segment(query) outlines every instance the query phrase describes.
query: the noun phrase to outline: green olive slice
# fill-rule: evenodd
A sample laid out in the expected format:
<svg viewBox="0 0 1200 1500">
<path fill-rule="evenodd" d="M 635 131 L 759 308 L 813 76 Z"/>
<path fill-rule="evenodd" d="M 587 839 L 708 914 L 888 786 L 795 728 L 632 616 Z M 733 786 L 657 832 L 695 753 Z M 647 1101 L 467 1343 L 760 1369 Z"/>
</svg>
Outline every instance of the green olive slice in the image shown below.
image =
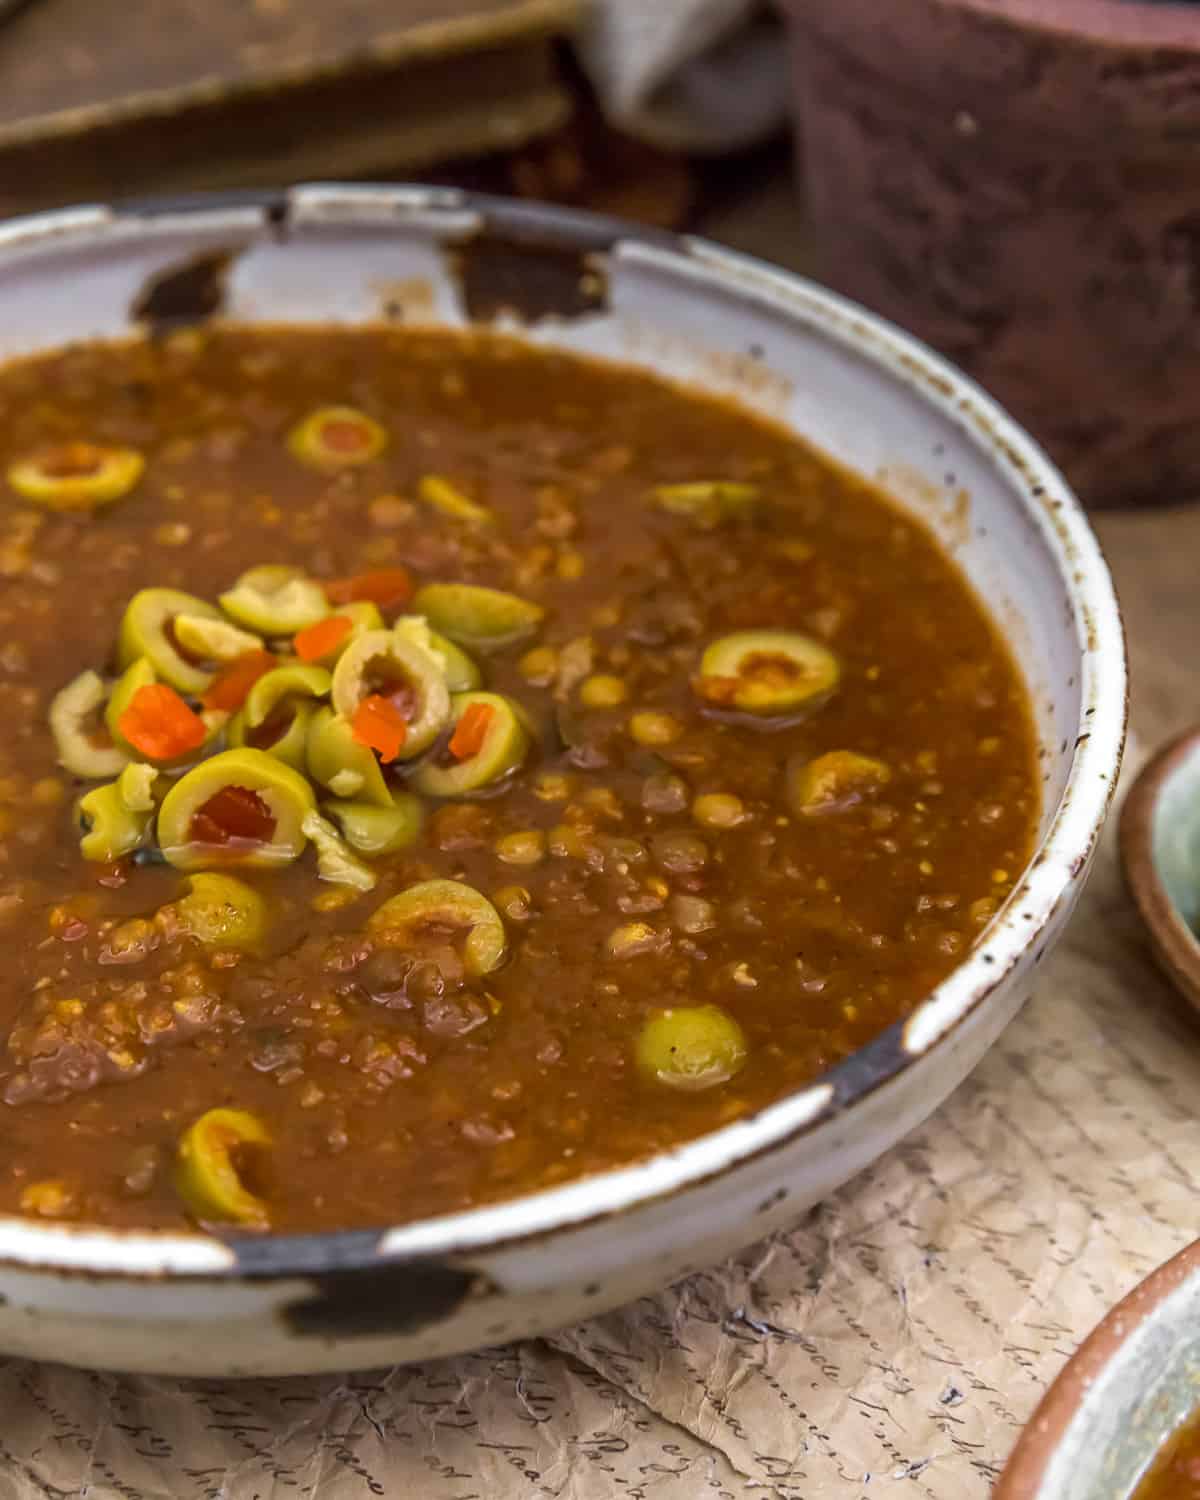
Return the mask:
<svg viewBox="0 0 1200 1500">
<path fill-rule="evenodd" d="M 333 883 L 346 885 L 362 891 L 371 890 L 377 882 L 377 876 L 355 856 L 332 823 L 314 809 L 306 817 L 302 826 L 316 852 L 319 878 Z"/>
<path fill-rule="evenodd" d="M 339 798 L 366 802 L 381 808 L 391 808 L 392 796 L 374 753 L 355 739 L 350 721 L 337 713 L 327 704 L 316 709 L 309 722 L 306 742 L 305 763 L 309 777 Z"/>
<path fill-rule="evenodd" d="M 477 663 L 463 650 L 445 637 L 430 630 L 430 647 L 442 665 L 447 686 L 451 693 L 470 691 L 482 687 L 483 675 Z"/>
<path fill-rule="evenodd" d="M 387 444 L 387 433 L 376 421 L 357 409 L 347 406 L 331 406 L 317 409 L 295 426 L 288 436 L 287 445 L 293 456 L 309 466 L 324 470 L 331 470 L 365 464 L 378 457 Z"/>
<path fill-rule="evenodd" d="M 7 471 L 8 484 L 21 497 L 58 511 L 87 511 L 108 505 L 128 494 L 141 478 L 146 463 L 142 454 L 130 447 L 108 446 L 82 441 L 71 441 L 44 449 L 12 464 Z"/>
<path fill-rule="evenodd" d="M 412 639 L 439 662 L 447 687 L 452 694 L 482 687 L 483 678 L 479 667 L 469 655 L 444 636 L 430 629 L 427 621 L 422 616 L 406 615 L 398 618 L 392 627 L 397 634 Z"/>
<path fill-rule="evenodd" d="M 288 663 L 265 674 L 254 683 L 243 705 L 248 729 L 255 730 L 270 720 L 284 702 L 290 698 L 303 698 L 317 700 L 328 696 L 332 685 L 331 675 L 324 667 L 306 664 Z"/>
<path fill-rule="evenodd" d="M 385 628 L 385 624 L 383 616 L 378 605 L 370 600 L 355 600 L 338 606 L 336 612 L 340 615 L 349 618 L 356 629 L 362 631 Z"/>
<path fill-rule="evenodd" d="M 308 737 L 314 712 L 313 703 L 293 698 L 283 703 L 277 713 L 255 729 L 248 728 L 244 707 L 232 718 L 226 733 L 227 743 L 232 748 L 248 747 L 261 750 L 300 772 L 306 771 Z"/>
<path fill-rule="evenodd" d="M 437 761 L 430 759 L 419 767 L 411 780 L 416 790 L 426 795 L 446 798 L 459 797 L 495 784 L 522 763 L 529 751 L 530 737 L 520 718 L 518 706 L 502 695 L 486 692 L 468 692 L 455 695 L 451 702 L 455 727 L 471 709 L 488 709 L 489 715 L 478 750 L 459 761 L 448 747 Z"/>
<path fill-rule="evenodd" d="M 227 731 L 230 746 L 248 746 L 265 751 L 301 772 L 306 768 L 307 740 L 316 701 L 328 695 L 331 682 L 329 671 L 319 666 L 290 663 L 265 674 L 257 680 Z"/>
<path fill-rule="evenodd" d="M 208 947 L 218 949 L 250 950 L 258 946 L 266 933 L 268 922 L 268 908 L 265 899 L 257 890 L 235 877 L 222 873 L 198 872 L 188 877 L 186 893 L 171 908 L 180 929 Z"/>
<path fill-rule="evenodd" d="M 775 630 L 737 632 L 713 641 L 702 655 L 699 674 L 693 681 L 693 690 L 707 705 L 764 716 L 787 715 L 825 701 L 836 689 L 841 672 L 837 658 L 819 642 L 799 633 Z"/>
<path fill-rule="evenodd" d="M 273 756 L 256 749 L 242 748 L 224 751 L 199 764 L 176 782 L 162 803 L 157 822 L 158 841 L 166 860 L 180 869 L 191 870 L 236 863 L 248 866 L 273 867 L 292 862 L 302 853 L 307 841 L 302 824 L 315 805 L 313 790 L 303 776 Z"/>
<path fill-rule="evenodd" d="M 786 798 L 793 811 L 803 815 L 842 811 L 861 802 L 878 790 L 891 779 L 891 770 L 882 760 L 847 750 L 833 750 L 809 760 L 793 759 L 788 765 L 786 777 Z"/>
<path fill-rule="evenodd" d="M 758 485 L 731 481 L 704 480 L 655 486 L 650 492 L 651 499 L 663 510 L 685 518 L 705 529 L 711 529 L 725 522 L 751 514 L 762 496 Z"/>
<path fill-rule="evenodd" d="M 442 476 L 430 474 L 422 477 L 418 485 L 418 498 L 432 509 L 453 519 L 479 524 L 488 524 L 494 520 L 493 512 L 487 507 L 472 500 L 454 484 Z"/>
<path fill-rule="evenodd" d="M 394 631 L 367 631 L 344 652 L 333 673 L 332 703 L 336 712 L 351 721 L 364 698 L 378 694 L 392 700 L 406 722 L 406 737 L 398 758 L 405 761 L 423 753 L 445 727 L 450 715 L 450 695 L 438 659 L 411 637 Z"/>
<path fill-rule="evenodd" d="M 154 786 L 161 773 L 157 768 L 143 762 L 133 762 L 125 767 L 118 778 L 117 784 L 122 801 L 133 812 L 152 812 L 155 806 Z"/>
<path fill-rule="evenodd" d="M 175 1188 L 191 1214 L 201 1222 L 233 1223 L 248 1229 L 265 1229 L 270 1225 L 267 1203 L 250 1189 L 245 1179 L 247 1159 L 270 1149 L 271 1135 L 258 1117 L 242 1109 L 218 1108 L 209 1110 L 190 1125 L 179 1141 L 175 1171 Z"/>
<path fill-rule="evenodd" d="M 506 951 L 506 937 L 503 923 L 491 902 L 473 888 L 457 881 L 438 879 L 419 883 L 387 901 L 369 918 L 368 929 L 378 940 L 397 947 L 418 948 L 425 942 L 435 942 L 450 935 L 464 933 L 463 956 L 468 972 L 477 977 L 491 972 L 502 962 Z"/>
<path fill-rule="evenodd" d="M 61 689 L 51 701 L 48 717 L 61 765 L 74 775 L 83 779 L 96 779 L 118 775 L 127 763 L 129 756 L 112 741 L 100 712 L 108 699 L 109 689 L 98 673 L 87 669 Z"/>
<path fill-rule="evenodd" d="M 304 575 L 300 569 L 284 565 L 267 564 L 252 568 L 241 575 L 232 588 L 219 596 L 220 605 L 231 618 L 239 624 L 264 636 L 291 636 L 317 623 L 330 613 L 330 607 L 322 586 Z"/>
<path fill-rule="evenodd" d="M 119 781 L 88 791 L 77 803 L 77 816 L 84 831 L 80 841 L 80 852 L 86 860 L 106 863 L 122 858 L 143 845 L 152 817 L 152 810 L 134 810 L 125 801 Z"/>
<path fill-rule="evenodd" d="M 419 590 L 412 602 L 413 612 L 426 616 L 432 628 L 455 643 L 469 649 L 496 650 L 523 640 L 535 633 L 544 618 L 544 610 L 538 605 L 510 593 L 482 586 L 462 583 L 428 584 Z"/>
<path fill-rule="evenodd" d="M 696 1007 L 679 1007 L 664 1010 L 646 1020 L 635 1044 L 635 1061 L 643 1074 L 663 1085 L 683 1091 L 701 1091 L 726 1082 L 741 1070 L 747 1057 L 746 1039 L 739 1023 L 718 1005 L 707 1004 Z"/>
<path fill-rule="evenodd" d="M 196 618 L 220 619 L 219 611 L 202 599 L 178 590 L 162 588 L 147 588 L 136 593 L 128 604 L 121 624 L 118 645 L 118 664 L 125 670 L 141 657 L 149 658 L 158 678 L 186 694 L 201 695 L 209 685 L 213 674 L 199 665 L 176 642 L 174 636 L 174 619 L 181 614 Z"/>
<path fill-rule="evenodd" d="M 423 805 L 418 797 L 409 792 L 397 791 L 392 794 L 392 807 L 382 807 L 365 801 L 333 800 L 325 804 L 324 809 L 340 828 L 343 836 L 350 846 L 367 857 L 377 857 L 396 852 L 414 843 L 420 833 L 423 820 Z"/>
<path fill-rule="evenodd" d="M 259 636 L 243 630 L 218 616 L 205 616 L 182 613 L 174 617 L 172 623 L 174 643 L 194 661 L 203 662 L 228 663 L 250 652 L 263 650 L 263 642 Z"/>
</svg>

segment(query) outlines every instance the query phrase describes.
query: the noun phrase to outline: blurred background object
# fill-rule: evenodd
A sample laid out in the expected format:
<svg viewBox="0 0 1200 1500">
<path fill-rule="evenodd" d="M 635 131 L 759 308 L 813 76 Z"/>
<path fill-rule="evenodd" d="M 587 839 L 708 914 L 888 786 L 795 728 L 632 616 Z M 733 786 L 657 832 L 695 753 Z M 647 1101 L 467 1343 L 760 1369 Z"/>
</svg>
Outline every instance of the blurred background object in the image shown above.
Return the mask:
<svg viewBox="0 0 1200 1500">
<path fill-rule="evenodd" d="M 662 227 L 696 229 L 825 280 L 922 336 L 969 370 L 1045 442 L 1089 505 L 1159 503 L 1192 497 L 1200 480 L 1200 4 L 1193 0 L 620 0 L 131 0 L 120 15 L 89 0 L 0 1 L 0 213 L 206 188 L 255 188 L 314 178 L 427 180 L 592 208 Z M 798 127 L 801 202 L 785 144 L 789 113 Z"/>
<path fill-rule="evenodd" d="M 682 225 L 694 205 L 696 171 L 686 152 L 740 150 L 784 129 L 787 115 L 787 76 L 780 18 L 754 0 L 472 0 L 132 0 L 115 27 L 112 11 L 89 0 L 0 0 L 0 213 L 23 212 L 72 202 L 209 189 L 253 188 L 315 178 L 426 178 L 591 206 L 663 225 Z"/>
<path fill-rule="evenodd" d="M 1158 503 L 1192 497 L 1200 484 L 1200 7 L 1129 0 L 790 0 L 808 206 L 822 274 L 835 286 L 921 335 L 973 374 L 1043 441 L 1090 505 Z"/>
<path fill-rule="evenodd" d="M 401 176 L 467 155 L 516 150 L 567 121 L 572 98 L 559 73 L 553 43 L 577 24 L 579 0 L 133 0 L 116 10 L 91 0 L 29 0 L 0 25 L 0 211 L 22 211 L 65 202 L 213 188 L 257 187 L 311 177 Z"/>
<path fill-rule="evenodd" d="M 757 144 L 786 123 L 788 110 L 787 72 L 776 11 L 754 0 L 595 0 L 586 10 L 577 41 L 581 62 L 604 105 L 606 116 L 618 127 L 665 149 L 725 153 Z"/>
</svg>

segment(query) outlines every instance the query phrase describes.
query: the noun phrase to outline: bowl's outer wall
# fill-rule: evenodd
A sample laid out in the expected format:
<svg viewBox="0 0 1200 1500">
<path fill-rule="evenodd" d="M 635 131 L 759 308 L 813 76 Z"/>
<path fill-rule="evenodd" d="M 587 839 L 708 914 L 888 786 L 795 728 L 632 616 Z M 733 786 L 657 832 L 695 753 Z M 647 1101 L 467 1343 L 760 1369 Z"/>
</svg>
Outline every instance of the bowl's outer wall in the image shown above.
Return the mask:
<svg viewBox="0 0 1200 1500">
<path fill-rule="evenodd" d="M 58 1231 L 0 1219 L 0 1350 L 100 1367 L 209 1374 L 295 1373 L 433 1356 L 558 1325 L 643 1294 L 792 1220 L 916 1126 L 968 1072 L 1023 1002 L 1033 966 L 1054 942 L 1078 894 L 1119 761 L 1124 722 L 1124 662 L 1119 621 L 1103 561 L 1067 533 L 1074 506 L 1056 476 L 997 413 L 994 434 L 961 416 L 979 394 L 852 305 L 709 248 L 623 238 L 586 217 L 506 208 L 508 239 L 561 243 L 541 296 L 540 309 L 566 313 L 524 326 L 526 337 L 646 366 L 743 399 L 867 475 L 880 477 L 904 506 L 925 518 L 961 563 L 1011 643 L 1031 690 L 1043 752 L 1043 831 L 1052 841 L 1017 890 L 992 939 L 912 1017 L 824 1081 L 739 1124 L 634 1168 L 484 1212 L 384 1232 L 293 1240 L 282 1257 L 276 1240 L 230 1247 L 197 1237 Z M 419 190 L 323 188 L 290 194 L 287 227 L 258 201 L 131 215 L 88 210 L 0 227 L 0 357 L 132 330 L 131 311 L 219 311 L 238 320 L 268 322 L 360 322 L 387 317 L 459 327 L 491 289 L 511 286 L 512 264 L 497 265 L 481 231 L 480 201 Z M 1084 814 L 1059 805 L 1084 724 L 1100 781 Z M 533 253 L 517 279 L 523 287 L 543 269 Z"/>
</svg>

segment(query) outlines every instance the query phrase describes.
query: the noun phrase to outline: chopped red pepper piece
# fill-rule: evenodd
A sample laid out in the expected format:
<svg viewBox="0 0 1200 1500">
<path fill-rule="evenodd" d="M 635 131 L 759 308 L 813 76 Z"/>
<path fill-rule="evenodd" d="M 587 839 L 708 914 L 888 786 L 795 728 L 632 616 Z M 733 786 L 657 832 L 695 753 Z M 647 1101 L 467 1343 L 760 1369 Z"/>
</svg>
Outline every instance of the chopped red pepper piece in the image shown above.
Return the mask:
<svg viewBox="0 0 1200 1500">
<path fill-rule="evenodd" d="M 390 699 L 376 693 L 363 699 L 356 710 L 352 725 L 353 738 L 377 752 L 386 764 L 396 759 L 407 738 L 407 724 L 399 710 Z"/>
<path fill-rule="evenodd" d="M 318 441 L 325 447 L 336 453 L 352 454 L 370 447 L 376 440 L 371 426 L 361 418 L 355 419 L 344 416 L 330 417 L 321 423 L 317 433 Z"/>
<path fill-rule="evenodd" d="M 263 650 L 251 650 L 236 658 L 221 670 L 210 684 L 202 699 L 205 709 L 233 712 L 240 708 L 256 682 L 279 664 L 277 658 L 270 652 Z"/>
<path fill-rule="evenodd" d="M 236 842 L 268 843 L 274 834 L 276 821 L 264 799 L 250 788 L 228 784 L 206 801 L 197 811 L 192 820 L 189 836 L 193 842 L 221 846 Z"/>
<path fill-rule="evenodd" d="M 120 733 L 136 750 L 154 760 L 165 761 L 173 759 L 201 746 L 206 738 L 206 729 L 202 720 L 170 685 L 155 683 L 139 687 L 118 722 Z"/>
<path fill-rule="evenodd" d="M 458 722 L 448 745 L 451 754 L 459 761 L 463 761 L 477 754 L 483 745 L 494 714 L 494 709 L 488 704 L 472 703 L 467 708 Z"/>
<path fill-rule="evenodd" d="M 104 449 L 84 441 L 69 441 L 45 452 L 40 459 L 40 465 L 44 474 L 52 478 L 94 477 L 102 468 L 107 456 Z"/>
<path fill-rule="evenodd" d="M 333 652 L 353 629 L 353 621 L 344 615 L 333 615 L 296 634 L 292 642 L 297 654 L 305 662 L 317 661 Z"/>
<path fill-rule="evenodd" d="M 325 593 L 331 604 L 336 606 L 352 602 L 372 602 L 384 609 L 396 607 L 406 602 L 412 593 L 411 578 L 405 568 L 394 567 L 365 572 L 348 578 L 331 580 L 324 584 Z"/>
</svg>

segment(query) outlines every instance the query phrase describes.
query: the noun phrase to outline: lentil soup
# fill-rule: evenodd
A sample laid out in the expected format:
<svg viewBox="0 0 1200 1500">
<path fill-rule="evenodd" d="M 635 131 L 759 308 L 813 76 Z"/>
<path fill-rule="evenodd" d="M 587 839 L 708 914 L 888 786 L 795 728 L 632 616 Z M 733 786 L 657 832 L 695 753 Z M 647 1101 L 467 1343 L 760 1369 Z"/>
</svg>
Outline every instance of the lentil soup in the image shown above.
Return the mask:
<svg viewBox="0 0 1200 1500">
<path fill-rule="evenodd" d="M 300 1231 L 401 1222 L 534 1190 L 641 1157 L 737 1118 L 804 1084 L 904 1015 L 961 960 L 1016 881 L 1031 852 L 1038 800 L 1032 720 L 1021 679 L 981 605 L 928 533 L 869 486 L 746 410 L 632 371 L 477 333 L 216 328 L 131 344 L 83 345 L 0 369 L 0 709 L 10 732 L 0 746 L 0 1210 L 118 1225 Z"/>
</svg>

